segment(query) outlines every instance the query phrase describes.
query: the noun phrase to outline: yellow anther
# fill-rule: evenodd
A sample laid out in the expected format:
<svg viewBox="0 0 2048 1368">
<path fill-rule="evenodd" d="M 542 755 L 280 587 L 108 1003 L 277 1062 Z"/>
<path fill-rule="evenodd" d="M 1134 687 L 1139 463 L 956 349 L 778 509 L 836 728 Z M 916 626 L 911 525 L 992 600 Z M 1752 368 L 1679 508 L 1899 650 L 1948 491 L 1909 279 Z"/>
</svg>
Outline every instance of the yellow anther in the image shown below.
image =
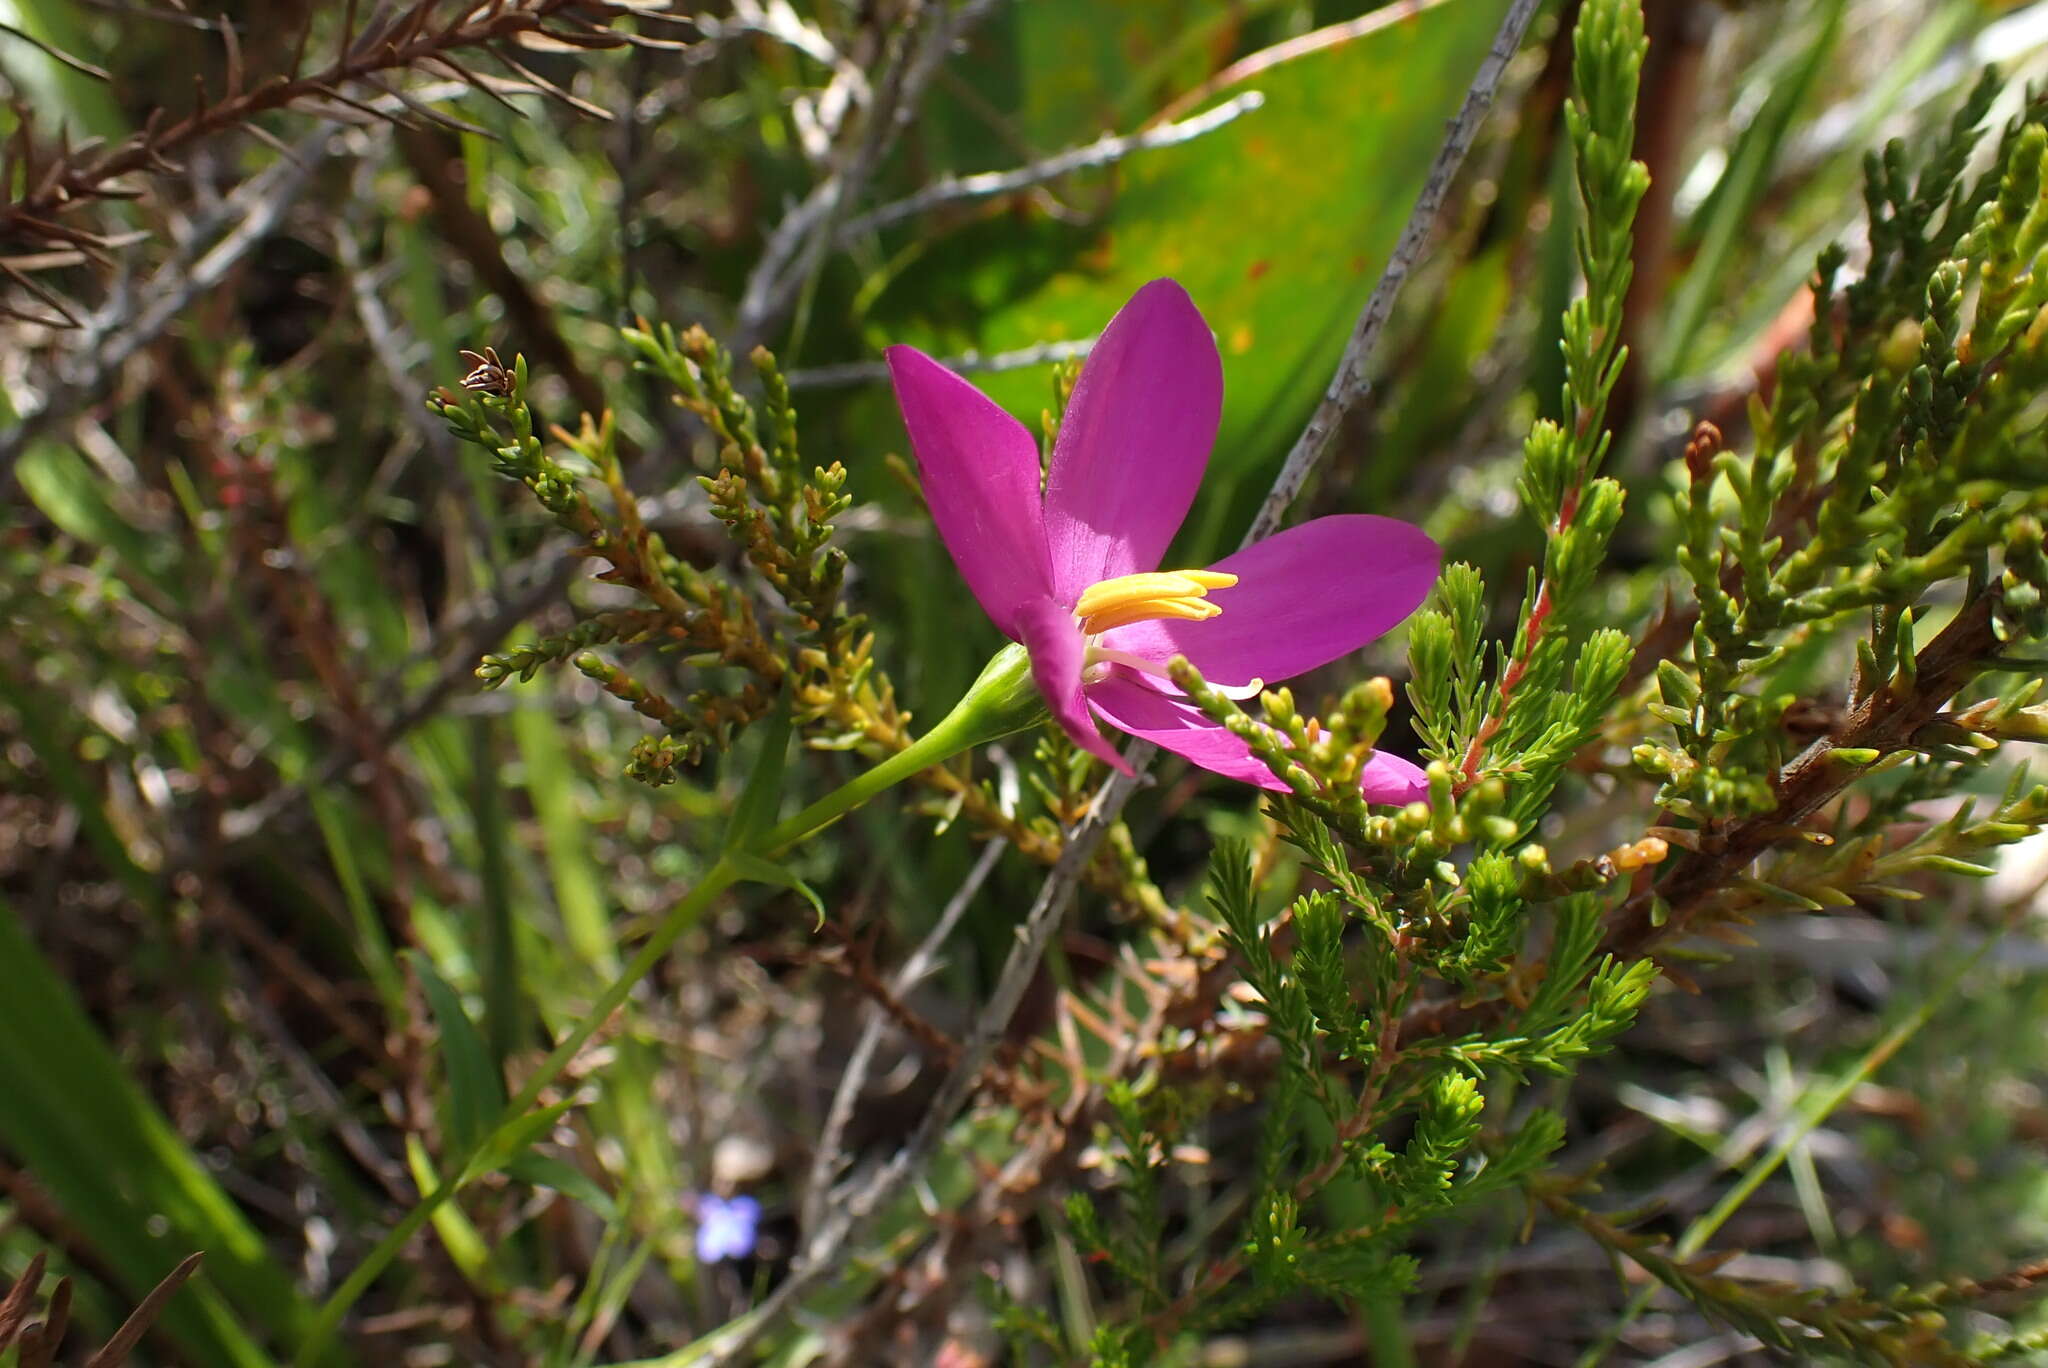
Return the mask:
<svg viewBox="0 0 2048 1368">
<path fill-rule="evenodd" d="M 1235 576 L 1210 571 L 1137 573 L 1101 581 L 1084 591 L 1075 607 L 1076 614 L 1084 618 L 1129 603 L 1145 600 L 1204 596 L 1212 588 L 1228 587 L 1236 582 Z"/>
<path fill-rule="evenodd" d="M 1169 598 L 1162 597 L 1128 602 L 1082 619 L 1082 631 L 1091 637 L 1118 627 L 1147 620 L 1168 619 L 1199 621 L 1219 616 L 1222 611 L 1220 606 L 1195 597 Z"/>
<path fill-rule="evenodd" d="M 1238 583 L 1236 575 L 1211 571 L 1180 571 L 1132 574 L 1102 581 L 1085 590 L 1075 605 L 1075 613 L 1090 636 L 1132 622 L 1163 618 L 1202 620 L 1218 615 L 1221 607 L 1203 601 L 1211 589 L 1226 588 Z"/>
</svg>

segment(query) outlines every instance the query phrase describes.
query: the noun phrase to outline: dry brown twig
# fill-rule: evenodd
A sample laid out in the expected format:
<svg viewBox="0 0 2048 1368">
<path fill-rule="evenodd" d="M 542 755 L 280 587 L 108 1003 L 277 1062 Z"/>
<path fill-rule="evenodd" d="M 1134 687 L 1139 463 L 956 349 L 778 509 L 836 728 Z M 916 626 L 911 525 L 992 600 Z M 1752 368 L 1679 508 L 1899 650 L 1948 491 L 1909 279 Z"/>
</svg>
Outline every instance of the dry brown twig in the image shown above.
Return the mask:
<svg viewBox="0 0 2048 1368">
<path fill-rule="evenodd" d="M 621 16 L 652 11 L 652 0 L 462 0 L 450 14 L 434 19 L 441 0 L 417 0 L 392 15 L 379 11 L 357 36 L 353 2 L 348 7 L 341 53 L 326 69 L 299 76 L 310 29 L 302 31 L 292 73 L 249 85 L 232 25 L 219 28 L 227 51 L 226 94 L 214 103 L 201 88 L 193 113 L 167 126 L 159 109 L 135 136 L 107 149 L 61 144 L 53 158 L 40 157 L 26 110 L 0 154 L 0 172 L 22 191 L 0 207 L 0 253 L 20 244 L 59 245 L 62 250 L 0 258 L 0 280 L 11 282 L 58 316 L 37 321 L 84 329 L 87 337 L 36 402 L 16 405 L 20 421 L 0 431 L 0 495 L 11 486 L 15 462 L 29 439 L 53 420 L 65 418 L 100 389 L 131 356 L 159 336 L 197 294 L 221 282 L 250 249 L 274 231 L 319 164 L 338 151 L 340 124 L 350 122 L 471 128 L 435 105 L 472 90 L 505 104 L 510 93 L 545 94 L 586 115 L 609 116 L 534 72 L 504 49 L 511 44 L 592 49 L 681 45 L 609 26 Z M 59 220 L 87 202 L 136 197 L 140 192 L 122 181 L 135 173 L 172 171 L 171 155 L 239 128 L 279 146 L 282 159 L 251 178 L 199 219 L 143 291 L 122 291 L 85 321 L 29 272 L 98 258 L 145 235 L 112 235 Z M 263 114 L 294 106 L 317 106 L 328 120 L 288 148 L 251 121 Z M 387 78 L 412 69 L 444 72 L 453 77 L 428 90 L 400 90 Z M 484 76 L 466 67 L 453 53 L 482 50 L 514 74 L 511 80 Z M 0 296 L 0 316 L 33 317 Z M 363 100 L 342 93 L 352 83 L 373 91 Z M 596 390 L 586 384 L 579 395 L 588 405 Z"/>
<path fill-rule="evenodd" d="M 163 109 L 154 110 L 137 133 L 111 146 L 71 145 L 64 135 L 52 155 L 37 146 L 31 113 L 23 107 L 14 134 L 0 151 L 0 178 L 22 190 L 0 206 L 0 248 L 64 246 L 100 258 L 117 242 L 102 231 L 65 220 L 84 204 L 138 197 L 131 176 L 176 171 L 175 158 L 211 137 L 239 128 L 273 141 L 253 121 L 286 108 L 316 106 L 326 117 L 385 122 L 416 122 L 478 131 L 392 85 L 391 76 L 434 69 L 503 104 L 505 81 L 470 69 L 456 53 L 483 52 L 512 74 L 512 83 L 601 118 L 607 114 L 530 70 L 507 47 L 599 49 L 631 45 L 680 46 L 672 41 L 611 27 L 622 16 L 653 13 L 647 0 L 464 0 L 438 20 L 439 0 L 416 0 L 357 34 L 354 3 L 348 4 L 339 54 L 327 66 L 307 75 L 299 71 L 311 31 L 302 32 L 291 72 L 250 81 L 232 25 L 219 29 L 226 50 L 223 88 L 217 99 L 200 81 L 192 111 L 175 120 Z M 385 104 L 350 93 L 366 87 Z"/>
<path fill-rule="evenodd" d="M 78 412 L 128 361 L 163 334 L 197 296 L 223 281 L 242 259 L 277 228 L 317 167 L 335 152 L 335 125 L 325 122 L 300 141 L 292 153 L 242 183 L 208 214 L 195 221 L 183 242 L 140 288 L 123 288 L 83 325 L 81 343 L 56 365 L 37 403 L 16 401 L 17 422 L 0 430 L 0 498 L 11 489 L 16 462 L 30 440 L 50 423 Z"/>
<path fill-rule="evenodd" d="M 1998 592 L 1990 588 L 1967 603 L 1935 639 L 1918 652 L 1911 687 L 1880 689 L 1861 702 L 1773 777 L 1777 802 L 1769 811 L 1704 829 L 1696 840 L 1698 848 L 1671 862 L 1660 882 L 1645 882 L 1609 914 L 1599 950 L 1625 960 L 1645 957 L 1715 920 L 1717 901 L 1771 851 L 1806 840 L 1806 824 L 1869 768 L 1867 764 L 1845 763 L 1837 752 L 1875 750 L 1881 758 L 1914 748 L 1913 738 L 1966 684 L 1991 665 L 2001 645 L 1996 628 Z M 1416 1006 L 1403 1017 L 1399 1039 L 1405 1043 L 1427 1036 L 1454 1035 L 1476 1028 L 1506 1009 L 1501 1000 L 1467 1006 L 1452 998 Z"/>
<path fill-rule="evenodd" d="M 873 88 L 859 136 L 850 140 L 842 160 L 771 231 L 745 285 L 739 305 L 734 352 L 743 352 L 766 337 L 773 326 L 791 308 L 836 236 L 837 227 L 916 112 L 945 58 L 980 19 L 993 9 L 1000 0 L 965 0 L 956 10 L 934 3 L 900 35 Z"/>
<path fill-rule="evenodd" d="M 38 1252 L 16 1284 L 0 1300 L 0 1352 L 13 1350 L 20 1368 L 52 1368 L 69 1325 L 70 1279 L 60 1279 L 51 1292 L 42 1319 L 29 1321 L 44 1272 L 45 1256 Z M 110 1340 L 86 1361 L 86 1368 L 120 1368 L 164 1310 L 168 1301 L 199 1268 L 203 1255 L 194 1253 L 182 1261 L 142 1299 Z"/>
<path fill-rule="evenodd" d="M 1866 769 L 1864 765 L 1844 763 L 1836 751 L 1874 750 L 1881 757 L 1912 748 L 1913 737 L 1972 679 L 1985 669 L 2001 647 L 1995 624 L 1998 592 L 1991 588 L 1963 605 L 1956 617 L 1918 654 L 1911 687 L 1879 689 L 1852 708 L 1842 722 L 1784 767 L 1774 782 L 1778 802 L 1769 812 L 1705 832 L 1700 851 L 1676 865 L 1664 881 L 1636 892 L 1612 915 L 1602 949 L 1625 958 L 1641 956 L 1696 925 L 1714 897 L 1771 848 L 1799 840 L 1804 824 Z"/>
</svg>

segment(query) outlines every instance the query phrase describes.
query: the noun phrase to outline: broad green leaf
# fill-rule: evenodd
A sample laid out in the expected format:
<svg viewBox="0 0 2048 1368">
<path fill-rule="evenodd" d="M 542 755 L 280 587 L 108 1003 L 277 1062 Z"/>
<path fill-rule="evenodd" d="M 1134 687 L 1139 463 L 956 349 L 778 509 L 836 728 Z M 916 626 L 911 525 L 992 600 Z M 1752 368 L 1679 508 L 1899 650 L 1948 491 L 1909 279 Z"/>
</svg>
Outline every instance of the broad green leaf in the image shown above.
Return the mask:
<svg viewBox="0 0 2048 1368">
<path fill-rule="evenodd" d="M 24 492 L 57 527 L 90 546 L 111 551 L 132 572 L 174 600 L 182 598 L 185 587 L 174 572 L 174 541 L 149 535 L 122 517 L 107 498 L 105 483 L 75 448 L 47 442 L 31 445 L 18 461 L 17 476 Z"/>
<path fill-rule="evenodd" d="M 1505 0 L 1452 0 L 1352 39 L 1268 69 L 1235 88 L 1261 91 L 1265 106 L 1188 145 L 1135 156 L 1121 167 L 1113 205 L 1097 223 L 1078 227 L 1016 214 L 984 218 L 930 245 L 880 296 L 869 324 L 873 344 L 911 340 L 938 354 L 997 351 L 1094 335 L 1138 286 L 1161 274 L 1186 285 L 1218 336 L 1225 363 L 1227 401 L 1211 470 L 1228 480 L 1276 460 L 1319 395 L 1408 215 L 1444 132 L 1505 10 Z M 977 379 L 1011 411 L 1034 416 L 1046 401 L 1045 373 L 1034 368 Z"/>
<path fill-rule="evenodd" d="M 465 1182 L 482 1175 L 506 1169 L 551 1130 L 558 1120 L 576 1107 L 577 1101 L 572 1097 L 535 1110 L 504 1124 L 488 1138 L 483 1148 L 458 1181 Z"/>
<path fill-rule="evenodd" d="M 1507 248 L 1501 246 L 1468 260 L 1446 284 L 1418 345 L 1419 354 L 1404 361 L 1405 383 L 1387 421 L 1383 446 L 1361 472 L 1364 507 L 1382 507 L 1398 496 L 1418 463 L 1447 448 L 1470 418 L 1482 383 L 1473 367 L 1495 341 L 1512 303 L 1513 281 Z"/>
<path fill-rule="evenodd" d="M 48 51 L 10 39 L 0 49 L 0 69 L 26 96 L 26 105 L 45 126 L 68 125 L 76 142 L 79 133 L 115 142 L 133 128 L 113 87 L 53 58 Z M 13 0 L 0 9 L 7 21 L 50 50 L 89 60 L 101 55 L 86 22 L 90 12 L 55 0 Z"/>
<path fill-rule="evenodd" d="M 1018 138 L 1042 154 L 1087 141 L 1108 128 L 1120 129 L 1143 116 L 1176 90 L 1189 88 L 1206 76 L 1221 32 L 1241 24 L 1246 8 L 1272 8 L 1273 0 L 1222 8 L 1206 0 L 1151 0 L 1143 5 L 1103 5 L 1100 0 L 1033 0 L 1030 4 L 1002 6 L 977 32 L 977 39 L 956 62 L 955 69 L 977 98 L 969 103 L 941 84 L 921 134 L 938 151 L 979 169 L 1017 161 Z M 999 127 L 986 114 L 990 106 L 1003 110 L 1009 119 Z"/>
<path fill-rule="evenodd" d="M 616 1206 L 610 1194 L 588 1174 L 563 1160 L 549 1155 L 529 1153 L 507 1165 L 505 1171 L 511 1177 L 534 1186 L 552 1190 L 580 1201 L 594 1213 L 608 1221 L 616 1218 Z"/>
</svg>

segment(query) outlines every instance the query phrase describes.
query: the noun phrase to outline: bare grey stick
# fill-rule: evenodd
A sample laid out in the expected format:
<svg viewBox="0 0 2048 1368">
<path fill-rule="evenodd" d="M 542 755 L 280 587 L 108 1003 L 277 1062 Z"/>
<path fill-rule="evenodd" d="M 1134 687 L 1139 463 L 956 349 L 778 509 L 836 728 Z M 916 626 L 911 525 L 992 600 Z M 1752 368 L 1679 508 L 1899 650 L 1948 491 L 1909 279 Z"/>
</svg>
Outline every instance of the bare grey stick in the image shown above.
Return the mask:
<svg viewBox="0 0 2048 1368">
<path fill-rule="evenodd" d="M 842 1268 L 837 1256 L 854 1233 L 901 1192 L 975 1086 L 996 1042 L 1001 1038 L 1077 888 L 1082 873 L 1114 818 L 1099 818 L 1108 807 L 1119 809 L 1143 780 L 1141 774 L 1156 750 L 1142 742 L 1129 757 L 1135 776 L 1114 775 L 1068 837 L 1064 850 L 1021 926 L 990 999 L 963 1042 L 959 1056 L 910 1137 L 883 1166 L 847 1181 L 832 1193 L 824 1225 L 812 1233 L 794 1268 L 774 1292 L 749 1314 L 691 1346 L 711 1368 L 730 1368 L 813 1287 Z"/>
<path fill-rule="evenodd" d="M 791 305 L 834 237 L 833 227 L 848 206 L 857 199 L 887 151 L 910 121 L 945 57 L 972 26 L 1001 0 L 967 0 L 955 10 L 933 2 L 926 8 L 922 34 L 905 40 L 875 82 L 866 125 L 843 165 L 826 175 L 772 230 L 744 286 L 738 310 L 735 351 L 749 350 Z"/>
<path fill-rule="evenodd" d="M 862 1033 L 838 1083 L 804 1189 L 799 1226 L 806 1231 L 817 1229 L 822 1223 L 826 1198 L 846 1159 L 838 1150 L 868 1076 L 888 1018 L 878 1004 L 869 1004 Z M 998 838 L 989 843 L 963 883 L 949 901 L 935 923 L 890 981 L 890 992 L 900 998 L 929 972 L 939 951 L 993 869 L 1008 842 Z"/>
<path fill-rule="evenodd" d="M 1289 453 L 1267 497 L 1246 534 L 1246 543 L 1268 537 L 1278 526 L 1345 419 L 1363 402 L 1371 388 L 1365 369 L 1396 300 L 1437 221 L 1442 202 L 1492 104 L 1508 64 L 1515 54 L 1541 0 L 1514 0 L 1428 171 L 1412 212 L 1357 323 L 1326 393 Z"/>
<path fill-rule="evenodd" d="M 329 122 L 299 141 L 290 153 L 235 189 L 187 239 L 188 251 L 178 253 L 152 276 L 131 313 L 126 299 L 116 298 L 90 320 L 75 351 L 76 364 L 60 369 L 38 404 L 23 411 L 15 424 L 0 432 L 0 498 L 10 493 L 17 461 L 30 439 L 55 419 L 71 413 L 79 401 L 97 392 L 131 357 L 162 334 L 196 296 L 221 281 L 238 261 L 276 229 L 319 163 L 325 159 L 338 126 Z M 213 233 L 232 221 L 233 226 L 194 262 L 189 259 Z"/>
<path fill-rule="evenodd" d="M 1179 122 L 1145 129 L 1130 135 L 1104 137 L 1008 171 L 982 173 L 963 177 L 947 176 L 933 182 L 912 195 L 845 222 L 836 234 L 841 243 L 942 206 L 1005 194 L 1042 184 L 1077 171 L 1110 165 L 1137 152 L 1184 144 L 1222 127 L 1265 103 L 1263 94 L 1253 91 L 1241 94 L 1209 110 Z"/>
<path fill-rule="evenodd" d="M 219 284 L 248 252 L 276 231 L 317 168 L 339 150 L 346 124 L 325 119 L 274 161 L 196 218 L 189 232 L 135 296 L 118 295 L 88 321 L 67 364 L 60 362 L 39 403 L 22 408 L 15 424 L 0 431 L 0 499 L 12 493 L 18 459 L 30 440 L 53 421 L 67 417 L 108 383 L 128 360 L 163 334 L 199 294 Z M 395 115 L 411 105 L 439 103 L 471 94 L 471 88 L 461 80 L 429 84 L 402 100 L 387 96 L 367 102 L 370 109 Z"/>
<path fill-rule="evenodd" d="M 693 16 L 691 21 L 706 38 L 720 38 L 729 33 L 751 32 L 774 38 L 836 72 L 843 70 L 860 77 L 859 67 L 843 54 L 817 26 L 803 19 L 786 0 L 735 0 L 732 16 L 722 19 L 711 15 Z"/>
<path fill-rule="evenodd" d="M 415 388 L 407 355 L 407 340 L 383 304 L 374 272 L 366 265 L 361 243 L 345 217 L 338 217 L 332 226 L 332 234 L 360 324 L 393 392 L 402 395 Z M 347 536 L 360 536 L 371 511 L 400 478 L 410 459 L 404 448 L 396 446 L 392 455 L 380 462 L 354 512 L 342 528 Z M 430 418 L 423 404 L 401 406 L 420 446 L 447 470 L 456 468 L 456 443 L 445 424 Z M 363 174 L 369 163 L 359 164 L 352 193 L 362 196 L 359 202 L 370 201 Z M 481 513 L 470 487 L 464 484 L 473 512 Z"/>
<path fill-rule="evenodd" d="M 846 1198 L 835 1199 L 825 1227 L 812 1234 L 795 1269 L 768 1299 L 742 1320 L 700 1342 L 710 1364 L 729 1366 L 797 1303 L 798 1299 L 840 1266 L 840 1251 L 869 1216 L 895 1198 L 923 1161 L 976 1083 L 994 1042 L 1000 1038 L 1074 896 L 1088 861 L 1157 756 L 1156 747 L 1141 742 L 1125 754 L 1135 774 L 1113 776 L 1069 836 L 1064 851 L 1043 885 L 1007 959 L 995 989 L 964 1044 L 961 1055 L 909 1139 L 885 1166 L 864 1178 L 849 1180 Z M 1540 0 L 1515 0 L 1450 127 L 1394 252 L 1359 321 L 1330 389 L 1296 445 L 1241 545 L 1261 539 L 1274 528 L 1323 453 L 1338 422 L 1364 392 L 1363 367 L 1426 236 Z"/>
<path fill-rule="evenodd" d="M 790 108 L 800 147 L 815 164 L 828 162 L 835 140 L 847 114 L 853 109 L 869 105 L 874 95 L 861 64 L 838 49 L 815 24 L 801 18 L 787 0 L 734 0 L 732 20 L 723 22 L 726 29 L 745 24 L 782 41 L 827 66 L 834 73 L 824 90 L 796 98 Z M 699 17 L 693 21 L 701 27 L 708 23 L 717 28 L 720 22 Z"/>
</svg>

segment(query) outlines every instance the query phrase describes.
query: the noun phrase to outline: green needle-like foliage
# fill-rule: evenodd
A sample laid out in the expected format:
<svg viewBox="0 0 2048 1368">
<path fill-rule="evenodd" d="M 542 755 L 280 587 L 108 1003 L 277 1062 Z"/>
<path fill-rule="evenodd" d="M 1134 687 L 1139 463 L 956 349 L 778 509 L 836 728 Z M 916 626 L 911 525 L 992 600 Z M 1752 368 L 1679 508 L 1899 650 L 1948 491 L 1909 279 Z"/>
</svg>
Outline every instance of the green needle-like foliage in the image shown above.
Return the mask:
<svg viewBox="0 0 2048 1368">
<path fill-rule="evenodd" d="M 1444 4 L 486 0 L 189 8 L 36 0 L 0 26 L 0 351 L 0 486 L 23 495 L 0 559 L 0 1368 L 127 1363 L 531 1363 L 547 1368 L 989 1362 L 1143 1368 L 1368 1354 L 1374 1362 L 1617 1361 L 1725 1333 L 1793 1362 L 2044 1362 L 2041 837 L 2048 795 L 2025 758 L 2048 729 L 2048 98 L 1954 61 L 2016 7 L 1966 0 L 1594 0 Z M 1223 358 L 1222 433 L 1167 566 L 1211 564 L 1270 483 L 1256 526 L 1363 512 L 1420 523 L 1448 554 L 1423 607 L 1376 644 L 1244 700 L 1183 659 L 1146 660 L 1275 776 L 1263 792 L 1138 745 L 1125 780 L 1045 714 L 1023 644 L 1004 644 L 933 532 L 955 464 L 909 461 L 882 349 L 919 346 L 1025 417 L 1047 463 L 1115 302 L 1161 274 L 1188 289 Z M 104 38 L 107 90 L 43 117 L 39 63 Z M 1301 575 L 1285 618 L 1373 587 L 1366 554 Z M 1366 801 L 1391 757 L 1423 766 L 1412 802 Z M 468 376 L 413 402 L 465 343 Z M 1078 669 L 1137 668 L 1097 639 Z M 1861 162 L 1874 128 L 1919 128 Z"/>
<path fill-rule="evenodd" d="M 1174 679 L 1258 754 L 1292 791 L 1272 812 L 1316 888 L 1275 907 L 1252 879 L 1249 852 L 1226 845 L 1214 860 L 1209 898 L 1272 1053 L 1257 1187 L 1244 1196 L 1237 1238 L 1180 1266 L 1130 1267 L 1130 1247 L 1108 1255 L 1159 1337 L 1217 1325 L 1297 1293 L 1368 1305 L 1406 1286 L 1405 1244 L 1415 1229 L 1515 1187 L 1554 1195 L 1544 1164 L 1565 1133 L 1554 1112 L 1494 1119 L 1487 1099 L 1537 1075 L 1568 1078 L 1629 1031 L 1682 932 L 1720 928 L 1777 905 L 1812 909 L 1912 893 L 1914 875 L 1985 875 L 1981 852 L 2042 829 L 2048 794 L 2018 774 L 1986 819 L 1969 806 L 1904 841 L 1896 829 L 1912 803 L 1951 789 L 1994 756 L 2000 740 L 2036 736 L 2034 680 L 1963 705 L 1950 700 L 2011 666 L 2042 630 L 2042 386 L 2048 383 L 2048 217 L 2039 194 L 2048 142 L 2031 104 L 1975 179 L 1964 173 L 1997 81 L 1977 85 L 1936 147 L 1917 160 L 1896 144 L 1868 168 L 1873 262 L 1845 291 L 1839 250 L 1821 255 L 1810 346 L 1789 355 L 1743 449 L 1703 425 L 1685 451 L 1673 511 L 1692 601 L 1666 609 L 1691 636 L 1686 651 L 1641 661 L 1628 633 L 1596 624 L 1590 600 L 1622 521 L 1624 485 L 1608 474 L 1607 404 L 1627 357 L 1619 341 L 1634 218 L 1648 181 L 1629 153 L 1645 41 L 1635 3 L 1588 0 L 1574 30 L 1574 98 L 1565 113 L 1582 210 L 1576 253 L 1585 288 L 1564 313 L 1564 422 L 1537 421 L 1524 447 L 1518 493 L 1545 547 L 1505 644 L 1488 655 L 1488 589 L 1473 567 L 1453 563 L 1409 629 L 1410 700 L 1430 764 L 1430 796 L 1391 816 L 1356 802 L 1357 768 L 1381 734 L 1385 702 L 1312 720 L 1282 691 L 1252 716 L 1176 661 Z M 1785 1349 L 1818 1340 L 1873 1362 L 1902 1362 L 1940 1311 L 1895 1300 L 1849 1306 L 1751 1293 L 1627 1236 L 1594 1233 L 1714 1315 Z M 1621 740 L 1655 817 L 1632 842 L 1561 869 L 1533 839 L 1573 766 L 1603 768 Z M 1793 668 L 1817 650 L 1851 667 L 1846 699 L 1825 722 L 1795 731 Z M 1844 787 L 1882 772 L 1855 809 L 1823 810 Z M 1162 1150 L 1176 1137 L 1119 1135 L 1122 1156 Z M 1076 1238 L 1108 1253 L 1100 1225 L 1081 1222 Z M 1192 1288 L 1160 1309 L 1160 1287 Z"/>
</svg>

